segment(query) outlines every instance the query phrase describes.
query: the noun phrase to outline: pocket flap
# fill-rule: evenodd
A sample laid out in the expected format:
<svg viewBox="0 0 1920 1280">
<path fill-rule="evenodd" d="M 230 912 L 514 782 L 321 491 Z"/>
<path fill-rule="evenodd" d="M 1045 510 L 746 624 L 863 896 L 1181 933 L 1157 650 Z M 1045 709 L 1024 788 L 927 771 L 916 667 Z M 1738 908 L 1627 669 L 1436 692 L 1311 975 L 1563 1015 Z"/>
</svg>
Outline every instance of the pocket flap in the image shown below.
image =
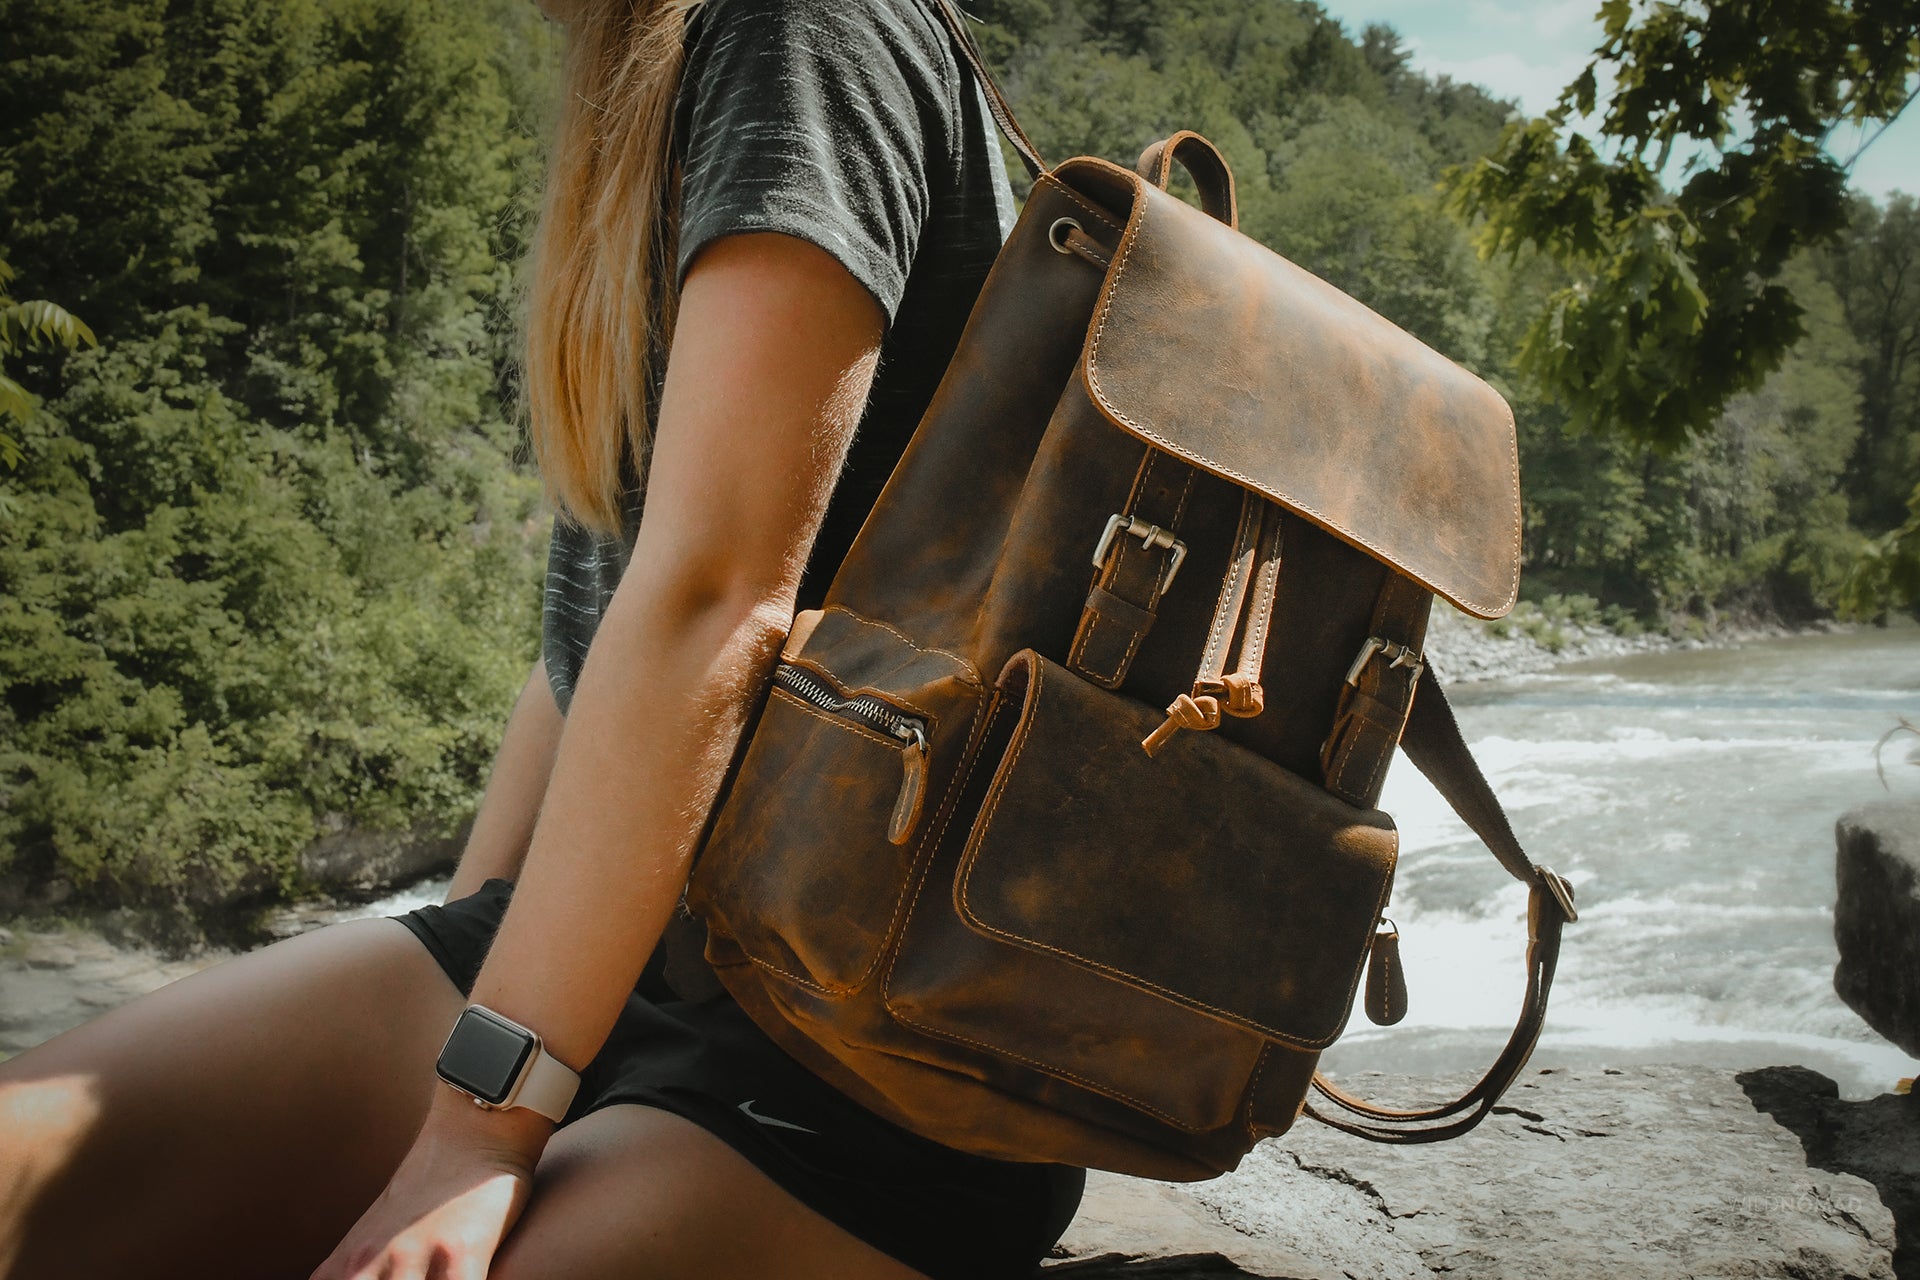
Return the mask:
<svg viewBox="0 0 1920 1280">
<path fill-rule="evenodd" d="M 957 909 L 972 928 L 1014 944 L 1059 956 L 1128 985 L 1300 1048 L 1322 1049 L 1340 1035 L 1351 1007 L 1375 923 L 1386 902 L 1397 850 L 1397 832 L 1384 812 L 1357 809 L 1217 733 L 1183 733 L 1152 758 L 1139 745 L 1163 715 L 1124 696 L 1100 690 L 1028 649 L 1011 658 L 1000 678 L 1001 697 L 1022 702 L 1022 714 L 969 839 L 955 887 Z"/>
</svg>

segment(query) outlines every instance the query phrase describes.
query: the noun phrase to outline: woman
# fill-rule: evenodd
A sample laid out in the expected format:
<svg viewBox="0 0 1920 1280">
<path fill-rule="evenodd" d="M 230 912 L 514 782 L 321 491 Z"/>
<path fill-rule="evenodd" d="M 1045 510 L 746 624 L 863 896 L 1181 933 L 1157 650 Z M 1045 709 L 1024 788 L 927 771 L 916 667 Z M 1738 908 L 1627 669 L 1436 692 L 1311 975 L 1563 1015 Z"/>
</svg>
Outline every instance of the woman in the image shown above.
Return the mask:
<svg viewBox="0 0 1920 1280">
<path fill-rule="evenodd" d="M 1057 1237 L 1079 1196 L 1077 1171 L 985 1161 L 946 1150 L 883 1123 L 799 1070 L 724 997 L 664 988 L 647 961 L 673 912 L 711 802 L 794 611 L 817 600 L 924 408 L 1007 226 L 1011 205 L 985 106 L 926 0 L 546 0 L 569 31 L 569 81 L 535 263 L 527 376 L 536 450 L 561 518 L 548 576 L 544 654 L 513 711 L 449 904 L 401 919 L 340 925 L 212 968 L 0 1065 L 0 1276 L 626 1277 L 981 1276 L 1024 1269 Z M 471 1001 L 539 1034 L 549 1055 L 582 1078 L 561 1126 L 525 1107 L 489 1110 L 435 1076 L 436 1059 L 471 990 Z"/>
</svg>

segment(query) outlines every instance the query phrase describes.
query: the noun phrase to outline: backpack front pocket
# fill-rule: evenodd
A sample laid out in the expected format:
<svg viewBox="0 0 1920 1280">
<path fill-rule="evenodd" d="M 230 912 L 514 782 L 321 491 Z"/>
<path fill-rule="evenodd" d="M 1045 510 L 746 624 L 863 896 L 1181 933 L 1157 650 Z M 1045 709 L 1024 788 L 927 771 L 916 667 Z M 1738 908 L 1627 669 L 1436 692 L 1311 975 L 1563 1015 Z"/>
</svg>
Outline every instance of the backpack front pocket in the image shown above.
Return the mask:
<svg viewBox="0 0 1920 1280">
<path fill-rule="evenodd" d="M 802 616 L 774 674 L 768 703 L 689 885 L 688 905 L 755 963 L 818 992 L 844 995 L 866 981 L 894 928 L 934 811 L 966 742 L 983 691 L 973 668 L 953 654 L 921 647 L 885 625 L 837 609 Z"/>
</svg>

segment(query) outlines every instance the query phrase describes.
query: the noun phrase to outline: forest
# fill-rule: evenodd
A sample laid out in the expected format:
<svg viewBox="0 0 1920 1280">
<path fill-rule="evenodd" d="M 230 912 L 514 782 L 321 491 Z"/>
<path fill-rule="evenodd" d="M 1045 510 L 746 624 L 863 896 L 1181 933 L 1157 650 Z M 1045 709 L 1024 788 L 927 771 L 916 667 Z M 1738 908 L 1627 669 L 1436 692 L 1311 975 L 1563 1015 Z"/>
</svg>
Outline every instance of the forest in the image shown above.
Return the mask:
<svg viewBox="0 0 1920 1280">
<path fill-rule="evenodd" d="M 300 893 L 299 852 L 331 830 L 451 830 L 472 813 L 501 724 L 538 650 L 539 577 L 551 518 L 525 451 L 515 392 L 516 306 L 562 42 L 526 0 L 0 0 L 0 727 L 0 909 L 60 900 L 136 909 L 191 933 L 240 905 Z M 1526 360 L 1530 332 L 1570 268 L 1529 244 L 1493 244 L 1462 180 L 1516 128 L 1516 108 L 1476 88 L 1419 74 L 1392 29 L 1347 30 L 1307 0 L 980 0 L 981 40 L 1031 133 L 1051 159 L 1089 152 L 1129 163 L 1152 138 L 1193 127 L 1218 142 L 1238 175 L 1244 229 L 1494 382 L 1514 405 L 1522 449 L 1527 597 L 1625 627 L 1710 628 L 1727 620 L 1870 617 L 1916 605 L 1899 531 L 1920 523 L 1920 213 L 1905 194 L 1881 203 L 1842 191 L 1832 233 L 1791 254 L 1777 275 L 1797 336 L 1742 389 L 1665 436 L 1570 405 Z"/>
</svg>

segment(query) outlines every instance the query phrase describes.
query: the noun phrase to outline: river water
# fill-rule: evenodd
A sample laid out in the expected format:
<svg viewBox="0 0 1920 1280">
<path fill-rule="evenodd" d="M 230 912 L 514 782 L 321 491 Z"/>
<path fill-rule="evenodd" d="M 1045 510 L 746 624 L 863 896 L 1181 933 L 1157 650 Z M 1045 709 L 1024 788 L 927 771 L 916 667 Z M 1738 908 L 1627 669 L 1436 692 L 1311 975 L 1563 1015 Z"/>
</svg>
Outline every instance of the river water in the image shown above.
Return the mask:
<svg viewBox="0 0 1920 1280">
<path fill-rule="evenodd" d="M 1733 1067 L 1799 1063 L 1832 1075 L 1848 1098 L 1878 1095 L 1916 1068 L 1839 1001 L 1833 990 L 1834 820 L 1850 807 L 1889 795 L 1920 800 L 1920 771 L 1907 758 L 1920 739 L 1897 736 L 1882 753 L 1890 791 L 1877 778 L 1872 747 L 1901 714 L 1920 721 L 1920 629 L 1912 626 L 1786 638 L 1729 649 L 1658 653 L 1566 666 L 1544 673 L 1464 686 L 1452 696 L 1464 731 L 1530 854 L 1576 883 L 1581 920 L 1567 928 L 1548 1023 L 1533 1062 L 1547 1067 L 1673 1062 Z M 1402 828 L 1402 859 L 1390 914 L 1399 925 L 1410 996 L 1409 1017 L 1396 1028 L 1374 1028 L 1359 1011 L 1325 1064 L 1337 1071 L 1460 1071 L 1485 1065 L 1504 1041 L 1520 1001 L 1525 896 L 1407 761 L 1396 761 L 1381 804 Z"/>
</svg>

